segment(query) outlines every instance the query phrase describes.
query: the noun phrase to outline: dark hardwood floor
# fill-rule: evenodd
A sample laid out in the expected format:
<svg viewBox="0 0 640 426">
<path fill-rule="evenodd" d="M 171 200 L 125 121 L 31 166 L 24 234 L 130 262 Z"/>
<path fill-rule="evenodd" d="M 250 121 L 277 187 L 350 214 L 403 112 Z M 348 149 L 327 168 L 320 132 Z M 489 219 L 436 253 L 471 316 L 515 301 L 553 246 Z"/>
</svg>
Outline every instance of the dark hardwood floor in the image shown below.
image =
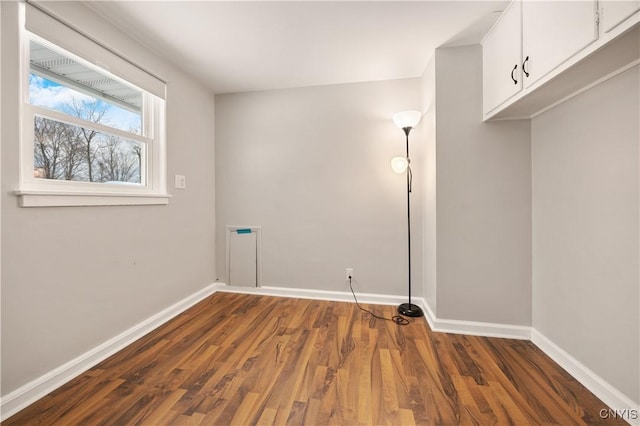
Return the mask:
<svg viewBox="0 0 640 426">
<path fill-rule="evenodd" d="M 620 420 L 602 420 L 598 413 L 606 406 L 532 344 L 526 341 L 447 334 L 431 332 L 424 319 L 416 319 L 406 326 L 375 319 L 358 309 L 355 304 L 224 293 L 216 293 L 166 324 L 5 421 L 2 425 L 185 425 L 189 424 L 218 425 L 384 425 L 564 425 L 627 424 Z M 389 317 L 395 314 L 395 307 L 367 305 L 377 314 Z"/>
</svg>

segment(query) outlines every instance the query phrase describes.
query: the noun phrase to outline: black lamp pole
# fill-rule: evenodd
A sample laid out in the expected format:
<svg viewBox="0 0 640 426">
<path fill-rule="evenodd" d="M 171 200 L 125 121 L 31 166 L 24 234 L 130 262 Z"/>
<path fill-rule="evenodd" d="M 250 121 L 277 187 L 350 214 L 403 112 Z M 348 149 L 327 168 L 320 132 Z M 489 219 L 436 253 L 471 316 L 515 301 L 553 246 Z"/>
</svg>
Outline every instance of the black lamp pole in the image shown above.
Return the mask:
<svg viewBox="0 0 640 426">
<path fill-rule="evenodd" d="M 403 303 L 398 306 L 398 312 L 402 315 L 410 317 L 420 317 L 424 315 L 423 311 L 419 306 L 412 304 L 411 299 L 411 239 L 410 210 L 410 196 L 412 189 L 412 174 L 409 156 L 409 134 L 413 127 L 403 127 L 403 130 L 406 136 L 406 156 L 408 164 L 407 167 L 407 225 L 408 239 L 407 237 L 408 245 L 408 303 Z"/>
</svg>

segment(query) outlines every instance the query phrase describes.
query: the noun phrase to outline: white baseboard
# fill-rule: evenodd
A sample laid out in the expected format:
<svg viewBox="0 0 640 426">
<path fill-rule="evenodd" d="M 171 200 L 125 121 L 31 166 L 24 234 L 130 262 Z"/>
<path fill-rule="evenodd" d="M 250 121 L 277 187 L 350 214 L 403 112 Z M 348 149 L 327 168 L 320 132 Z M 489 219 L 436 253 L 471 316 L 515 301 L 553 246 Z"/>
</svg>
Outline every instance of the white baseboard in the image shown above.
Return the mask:
<svg viewBox="0 0 640 426">
<path fill-rule="evenodd" d="M 441 319 L 437 318 L 427 303 L 423 303 L 423 309 L 428 322 L 433 332 L 439 332 L 472 335 L 488 337 L 494 337 L 527 340 L 531 339 L 531 327 L 527 326 L 520 326 L 505 324 L 481 322 L 456 320 Z"/>
<path fill-rule="evenodd" d="M 354 298 L 351 292 L 345 291 L 335 291 L 308 289 L 302 289 L 270 286 L 254 287 L 246 287 L 228 286 L 222 283 L 216 283 L 215 288 L 217 291 L 224 292 L 252 294 L 309 299 L 324 300 L 346 302 L 354 302 Z M 356 292 L 358 303 L 386 305 L 396 305 L 406 302 L 406 298 L 401 296 L 364 293 Z M 423 303 L 423 299 L 415 299 L 416 303 Z"/>
<path fill-rule="evenodd" d="M 531 341 L 546 354 L 609 407 L 614 410 L 618 410 L 618 415 L 632 425 L 640 425 L 640 402 L 634 402 L 610 384 L 557 345 L 533 327 L 531 333 Z"/>
<path fill-rule="evenodd" d="M 530 327 L 467 321 L 437 319 L 429 307 L 424 298 L 414 297 L 412 302 L 422 307 L 427 321 L 433 331 L 440 332 L 520 339 L 530 339 Z M 269 286 L 255 287 L 238 287 L 228 286 L 222 283 L 216 283 L 217 291 L 225 292 L 268 295 L 274 296 L 349 302 L 354 302 L 353 295 L 349 292 L 302 289 Z M 407 301 L 406 297 L 394 295 L 386 295 L 366 293 L 356 293 L 358 302 L 369 304 L 398 305 Z"/>
<path fill-rule="evenodd" d="M 0 399 L 0 422 L 4 420 L 66 383 L 150 332 L 217 291 L 215 285 L 210 285 L 205 288 L 191 295 L 145 320 L 85 353 L 13 391 Z"/>
</svg>

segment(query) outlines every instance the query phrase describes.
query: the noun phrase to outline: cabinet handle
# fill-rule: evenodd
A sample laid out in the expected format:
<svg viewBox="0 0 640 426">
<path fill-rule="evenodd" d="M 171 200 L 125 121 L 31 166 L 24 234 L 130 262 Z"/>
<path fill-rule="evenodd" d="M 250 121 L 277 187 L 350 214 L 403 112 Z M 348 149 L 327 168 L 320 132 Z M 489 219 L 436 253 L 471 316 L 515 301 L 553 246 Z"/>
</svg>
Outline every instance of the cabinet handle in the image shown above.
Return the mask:
<svg viewBox="0 0 640 426">
<path fill-rule="evenodd" d="M 514 84 L 517 84 L 518 82 L 514 77 L 514 73 L 517 69 L 517 64 L 516 64 L 511 72 L 511 79 L 513 80 Z"/>
<path fill-rule="evenodd" d="M 522 65 L 523 72 L 527 78 L 528 77 L 530 73 L 526 70 L 525 66 L 527 63 L 529 59 L 529 56 L 527 56 L 524 61 Z"/>
</svg>

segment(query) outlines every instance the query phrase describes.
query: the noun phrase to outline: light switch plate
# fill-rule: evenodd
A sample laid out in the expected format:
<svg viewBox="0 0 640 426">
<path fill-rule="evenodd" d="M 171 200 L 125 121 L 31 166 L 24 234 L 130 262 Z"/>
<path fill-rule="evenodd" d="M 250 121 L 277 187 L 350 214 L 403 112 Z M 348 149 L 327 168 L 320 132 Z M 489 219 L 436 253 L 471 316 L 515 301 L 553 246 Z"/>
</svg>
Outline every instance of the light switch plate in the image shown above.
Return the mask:
<svg viewBox="0 0 640 426">
<path fill-rule="evenodd" d="M 176 189 L 185 189 L 186 187 L 186 177 L 183 175 L 175 175 L 175 185 L 174 185 Z"/>
</svg>

